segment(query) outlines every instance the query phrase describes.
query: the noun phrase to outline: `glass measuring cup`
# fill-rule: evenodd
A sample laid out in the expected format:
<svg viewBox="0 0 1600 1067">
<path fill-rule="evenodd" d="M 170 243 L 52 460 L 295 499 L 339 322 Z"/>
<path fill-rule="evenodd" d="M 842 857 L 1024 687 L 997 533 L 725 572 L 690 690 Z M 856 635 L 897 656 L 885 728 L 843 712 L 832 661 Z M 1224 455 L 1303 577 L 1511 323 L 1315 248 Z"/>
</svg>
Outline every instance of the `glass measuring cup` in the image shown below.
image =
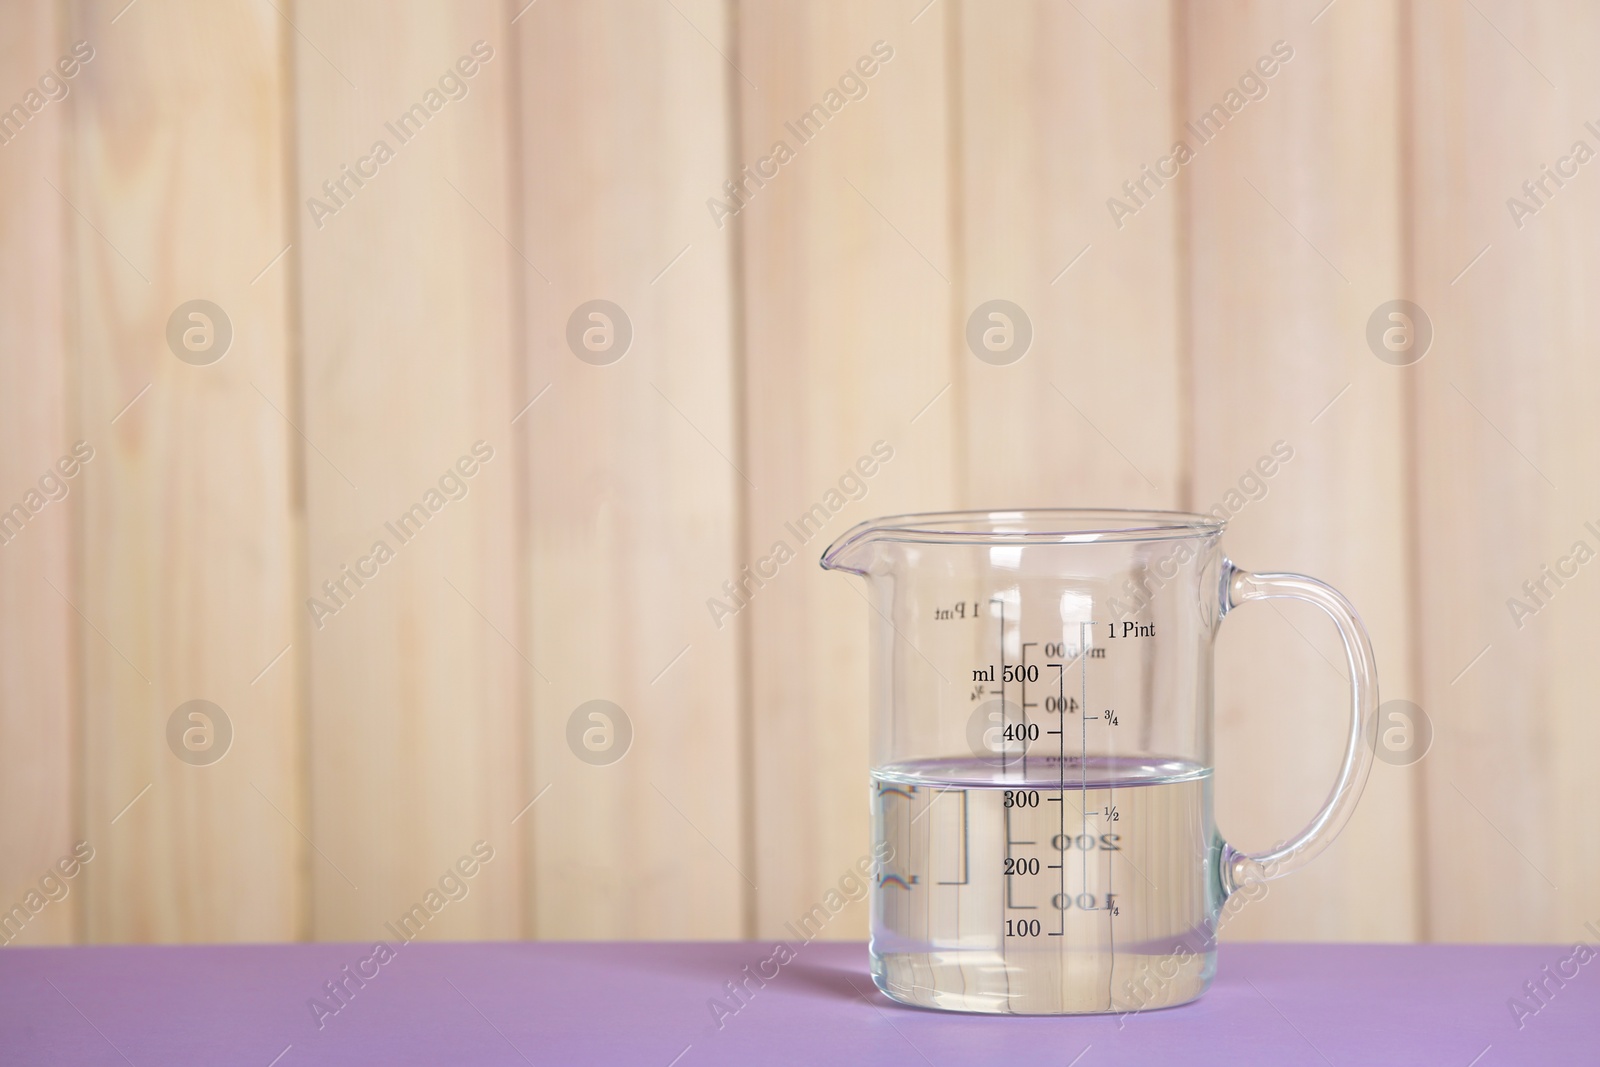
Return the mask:
<svg viewBox="0 0 1600 1067">
<path fill-rule="evenodd" d="M 1126 1012 L 1185 1003 L 1205 992 L 1216 970 L 1216 925 L 1226 900 L 1303 865 L 1328 845 L 1347 821 L 1368 776 L 1377 686 L 1371 643 L 1351 604 L 1330 586 L 1298 574 L 1252 574 L 1234 566 L 1218 549 L 1223 524 L 1206 515 L 1159 511 L 1038 510 L 906 514 L 860 524 L 827 549 L 821 564 L 868 580 L 873 838 L 882 865 L 873 886 L 870 953 L 875 984 L 895 1000 L 924 1007 L 1016 1014 Z M 1226 612 L 1247 600 L 1290 597 L 1317 605 L 1333 620 L 1343 641 L 1352 687 L 1350 728 L 1338 777 L 1322 809 L 1302 831 L 1276 848 L 1252 855 L 1225 844 L 1212 823 L 1213 640 Z"/>
</svg>

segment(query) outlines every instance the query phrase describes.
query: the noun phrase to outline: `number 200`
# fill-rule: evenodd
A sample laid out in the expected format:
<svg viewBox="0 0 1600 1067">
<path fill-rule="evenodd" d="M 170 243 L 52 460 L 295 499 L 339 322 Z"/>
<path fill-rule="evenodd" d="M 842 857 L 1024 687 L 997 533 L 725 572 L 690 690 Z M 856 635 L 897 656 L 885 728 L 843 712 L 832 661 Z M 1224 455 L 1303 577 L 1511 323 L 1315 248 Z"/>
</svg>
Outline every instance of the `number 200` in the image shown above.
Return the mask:
<svg viewBox="0 0 1600 1067">
<path fill-rule="evenodd" d="M 1103 833 L 1097 837 L 1091 834 L 1069 835 L 1055 835 L 1052 839 L 1052 847 L 1058 851 L 1068 851 L 1074 848 L 1085 851 L 1097 848 L 1108 851 L 1120 851 L 1120 835 L 1115 833 Z"/>
</svg>

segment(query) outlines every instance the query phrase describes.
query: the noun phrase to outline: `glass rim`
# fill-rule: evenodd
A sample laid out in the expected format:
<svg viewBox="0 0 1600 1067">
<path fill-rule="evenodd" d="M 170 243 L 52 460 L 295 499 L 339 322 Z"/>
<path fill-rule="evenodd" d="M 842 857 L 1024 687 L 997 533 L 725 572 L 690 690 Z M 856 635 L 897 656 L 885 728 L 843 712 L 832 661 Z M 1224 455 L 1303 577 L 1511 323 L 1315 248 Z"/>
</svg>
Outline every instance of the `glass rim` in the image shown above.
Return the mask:
<svg viewBox="0 0 1600 1067">
<path fill-rule="evenodd" d="M 1175 510 L 1100 508 L 1020 508 L 1001 510 L 952 510 L 889 515 L 857 524 L 838 538 L 824 553 L 820 563 L 826 568 L 848 549 L 868 541 L 970 545 L 1087 544 L 1179 540 L 1220 535 L 1227 521 L 1208 514 Z"/>
</svg>

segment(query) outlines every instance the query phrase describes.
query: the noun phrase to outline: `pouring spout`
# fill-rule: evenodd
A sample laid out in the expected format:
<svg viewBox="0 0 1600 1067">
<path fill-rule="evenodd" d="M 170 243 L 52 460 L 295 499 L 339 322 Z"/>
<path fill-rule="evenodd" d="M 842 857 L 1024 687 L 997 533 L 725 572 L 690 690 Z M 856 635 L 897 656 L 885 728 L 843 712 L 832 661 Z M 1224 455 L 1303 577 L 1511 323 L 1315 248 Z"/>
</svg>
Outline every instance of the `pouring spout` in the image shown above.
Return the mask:
<svg viewBox="0 0 1600 1067">
<path fill-rule="evenodd" d="M 870 575 L 870 569 L 876 555 L 875 547 L 879 542 L 879 536 L 884 528 L 879 522 L 869 521 L 858 524 L 844 533 L 827 548 L 819 559 L 820 566 L 825 570 L 834 570 L 866 577 Z"/>
</svg>

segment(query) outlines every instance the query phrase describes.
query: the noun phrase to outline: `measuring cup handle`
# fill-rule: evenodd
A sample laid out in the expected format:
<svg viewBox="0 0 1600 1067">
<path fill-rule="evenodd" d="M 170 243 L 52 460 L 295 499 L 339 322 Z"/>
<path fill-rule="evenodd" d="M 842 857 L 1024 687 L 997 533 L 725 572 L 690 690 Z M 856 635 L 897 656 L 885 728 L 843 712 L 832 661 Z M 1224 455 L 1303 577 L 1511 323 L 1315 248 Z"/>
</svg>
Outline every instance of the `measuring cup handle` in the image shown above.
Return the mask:
<svg viewBox="0 0 1600 1067">
<path fill-rule="evenodd" d="M 1351 684 L 1350 721 L 1343 761 L 1333 788 L 1318 813 L 1300 833 L 1277 848 L 1257 853 L 1245 853 L 1223 844 L 1219 874 L 1225 894 L 1229 895 L 1245 884 L 1273 879 L 1300 868 L 1325 849 L 1346 824 L 1363 789 L 1371 767 L 1373 752 L 1369 739 L 1373 737 L 1378 696 L 1375 660 L 1368 635 L 1353 606 L 1341 593 L 1319 580 L 1294 573 L 1249 573 L 1224 558 L 1221 585 L 1221 616 L 1245 601 L 1279 598 L 1299 600 L 1316 605 L 1332 619 L 1342 639 Z"/>
</svg>

